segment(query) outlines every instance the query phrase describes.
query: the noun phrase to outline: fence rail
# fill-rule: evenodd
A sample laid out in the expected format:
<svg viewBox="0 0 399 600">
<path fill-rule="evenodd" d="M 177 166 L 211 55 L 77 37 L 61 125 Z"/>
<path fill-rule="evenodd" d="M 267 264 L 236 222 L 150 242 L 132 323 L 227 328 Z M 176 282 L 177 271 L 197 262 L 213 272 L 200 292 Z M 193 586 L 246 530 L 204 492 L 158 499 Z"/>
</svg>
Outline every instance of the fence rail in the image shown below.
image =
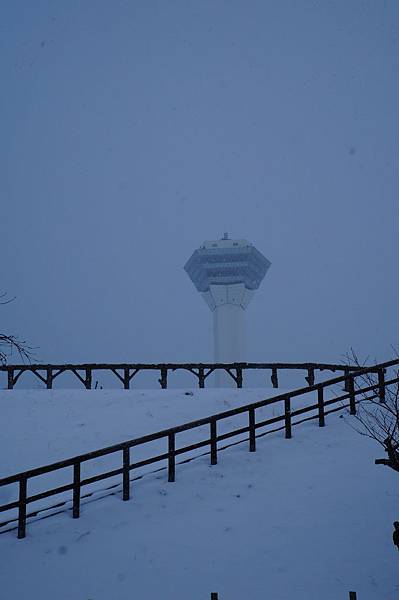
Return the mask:
<svg viewBox="0 0 399 600">
<path fill-rule="evenodd" d="M 357 600 L 357 593 L 353 591 L 349 591 L 349 600 Z M 211 592 L 211 600 L 220 600 L 218 592 Z"/>
<path fill-rule="evenodd" d="M 305 379 L 311 387 L 315 382 L 315 373 L 324 371 L 349 373 L 358 369 L 358 366 L 323 363 L 250 363 L 161 363 L 157 364 L 137 363 L 122 363 L 98 364 L 94 363 L 72 364 L 28 364 L 0 365 L 0 372 L 6 373 L 8 389 L 13 389 L 24 374 L 31 373 L 49 389 L 53 388 L 54 380 L 64 373 L 68 372 L 73 374 L 86 389 L 92 389 L 93 383 L 93 376 L 95 372 L 106 371 L 113 374 L 123 385 L 123 389 L 130 389 L 131 380 L 140 372 L 147 371 L 153 371 L 159 374 L 158 382 L 163 390 L 168 387 L 169 374 L 178 370 L 189 372 L 197 379 L 198 388 L 204 388 L 206 380 L 214 371 L 225 371 L 232 379 L 238 388 L 242 388 L 244 372 L 254 370 L 270 371 L 270 379 L 274 388 L 279 388 L 279 371 L 296 370 L 305 371 Z"/>
<path fill-rule="evenodd" d="M 389 368 L 399 365 L 399 359 L 383 363 L 362 369 L 310 386 L 283 393 L 277 396 L 232 409 L 143 436 L 50 464 L 22 472 L 0 479 L 0 487 L 17 483 L 19 487 L 19 500 L 0 506 L 0 512 L 18 508 L 18 538 L 24 538 L 26 534 L 26 523 L 28 516 L 27 507 L 30 503 L 72 490 L 72 516 L 77 519 L 80 515 L 81 493 L 82 487 L 118 475 L 122 475 L 122 500 L 127 501 L 130 497 L 130 472 L 135 469 L 161 461 L 167 461 L 168 481 L 174 483 L 176 475 L 176 457 L 200 448 L 209 447 L 211 465 L 217 464 L 219 442 L 248 433 L 249 447 L 250 453 L 256 451 L 256 438 L 278 430 L 285 430 L 286 439 L 292 438 L 292 426 L 316 418 L 320 427 L 324 427 L 326 415 L 349 407 L 350 414 L 355 415 L 359 395 L 371 393 L 368 398 L 378 398 L 382 402 L 385 398 L 385 391 L 388 386 L 399 382 L 398 372 L 392 379 L 387 379 L 385 375 Z M 73 479 L 71 483 L 28 496 L 28 484 L 30 479 L 55 471 L 73 467 Z M 81 466 L 84 462 L 115 453 L 121 453 L 121 467 L 85 479 L 81 479 Z M 167 452 L 137 462 L 131 463 L 130 449 L 160 439 L 165 439 Z M 204 426 L 209 426 L 209 438 L 193 444 L 176 449 L 176 437 L 179 433 Z M 247 426 L 234 429 L 222 434 L 217 433 L 218 422 L 240 414 L 247 414 Z M 282 414 L 262 421 L 256 421 L 256 409 L 281 403 L 283 410 Z M 316 391 L 317 402 L 292 411 L 291 400 Z M 330 399 L 325 399 L 325 390 L 331 389 L 340 384 L 344 384 L 345 393 Z M 371 384 L 361 377 L 371 373 L 377 375 L 376 383 Z M 279 427 L 256 434 L 257 430 L 278 423 L 283 423 Z M 293 422 L 294 418 L 302 415 L 315 410 L 317 414 Z M 326 408 L 339 403 L 335 408 Z"/>
</svg>

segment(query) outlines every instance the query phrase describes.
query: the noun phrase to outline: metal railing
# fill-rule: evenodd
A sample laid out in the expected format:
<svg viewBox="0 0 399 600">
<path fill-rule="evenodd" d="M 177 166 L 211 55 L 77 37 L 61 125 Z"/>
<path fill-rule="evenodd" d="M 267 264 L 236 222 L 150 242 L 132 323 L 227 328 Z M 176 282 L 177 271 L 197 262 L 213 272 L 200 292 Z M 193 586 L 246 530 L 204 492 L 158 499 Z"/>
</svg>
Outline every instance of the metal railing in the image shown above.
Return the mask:
<svg viewBox="0 0 399 600">
<path fill-rule="evenodd" d="M 243 386 L 243 374 L 247 371 L 261 370 L 270 372 L 270 379 L 274 388 L 279 388 L 279 371 L 290 371 L 297 370 L 305 372 L 305 379 L 311 387 L 315 382 L 315 373 L 324 371 L 348 373 L 357 370 L 358 366 L 324 363 L 251 363 L 160 363 L 156 364 L 138 363 L 120 363 L 98 364 L 94 363 L 72 364 L 28 364 L 0 365 L 0 373 L 5 372 L 7 379 L 7 389 L 13 389 L 24 374 L 31 373 L 49 389 L 53 388 L 54 380 L 64 373 L 71 372 L 86 389 L 93 389 L 93 375 L 97 372 L 110 372 L 123 384 L 123 389 L 130 389 L 131 380 L 140 372 L 147 371 L 153 371 L 159 374 L 158 382 L 163 390 L 168 387 L 168 378 L 171 373 L 179 370 L 189 372 L 195 376 L 199 388 L 204 388 L 206 380 L 214 371 L 225 371 L 234 381 L 238 389 Z"/>
<path fill-rule="evenodd" d="M 26 534 L 26 522 L 28 517 L 27 508 L 30 503 L 72 490 L 72 518 L 80 518 L 81 491 L 83 487 L 118 475 L 122 475 L 122 498 L 125 502 L 130 499 L 130 472 L 134 469 L 167 460 L 168 482 L 174 482 L 176 473 L 176 457 L 200 448 L 209 447 L 211 465 L 217 464 L 218 451 L 225 448 L 217 448 L 219 442 L 248 433 L 249 451 L 253 453 L 256 449 L 256 438 L 284 429 L 286 439 L 292 438 L 292 426 L 316 418 L 320 427 L 325 426 L 325 415 L 348 408 L 352 415 L 356 414 L 356 405 L 360 400 L 356 397 L 372 392 L 368 399 L 378 398 L 384 402 L 386 387 L 399 382 L 399 376 L 388 380 L 385 375 L 388 368 L 399 365 L 399 359 L 390 361 L 362 369 L 316 384 L 281 394 L 277 396 L 232 409 L 110 446 L 0 479 L 0 487 L 17 483 L 19 487 L 19 500 L 0 506 L 0 512 L 18 508 L 18 538 L 24 538 Z M 73 482 L 28 496 L 28 481 L 38 476 L 73 467 Z M 121 467 L 104 473 L 82 479 L 81 474 L 81 464 L 114 453 L 121 453 Z M 167 444 L 167 452 L 137 462 L 131 463 L 130 449 L 164 438 Z M 177 449 L 176 444 L 176 437 L 179 433 L 204 426 L 209 426 L 209 438 Z M 247 414 L 248 425 L 218 435 L 217 426 L 221 421 L 240 414 Z M 262 421 L 256 421 L 256 409 L 280 403 L 283 408 L 282 414 Z M 317 392 L 317 402 L 292 411 L 291 400 L 311 393 Z M 344 384 L 344 394 L 329 399 L 325 399 L 325 390 L 331 389 L 340 384 Z M 379 375 L 375 384 L 370 385 L 362 376 L 372 373 Z M 257 430 L 282 422 L 282 426 L 256 434 Z M 293 418 L 303 415 L 315 410 L 317 414 L 293 422 Z M 325 409 L 339 403 L 335 408 Z M 361 381 L 357 382 L 359 376 Z"/>
</svg>

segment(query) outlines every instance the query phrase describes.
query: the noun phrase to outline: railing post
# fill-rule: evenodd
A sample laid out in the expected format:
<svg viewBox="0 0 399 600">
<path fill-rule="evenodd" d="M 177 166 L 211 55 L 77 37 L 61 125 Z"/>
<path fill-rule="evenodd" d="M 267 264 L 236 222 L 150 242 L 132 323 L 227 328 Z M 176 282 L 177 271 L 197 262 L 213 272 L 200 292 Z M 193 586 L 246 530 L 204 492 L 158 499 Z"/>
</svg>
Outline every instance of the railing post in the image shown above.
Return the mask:
<svg viewBox="0 0 399 600">
<path fill-rule="evenodd" d="M 278 379 L 278 373 L 277 368 L 272 368 L 271 380 L 273 387 L 274 388 L 278 388 L 279 384 Z"/>
<path fill-rule="evenodd" d="M 123 448 L 123 493 L 122 497 L 123 501 L 128 501 L 130 498 L 130 449 L 127 445 L 127 447 Z"/>
<path fill-rule="evenodd" d="M 51 368 L 47 368 L 46 375 L 46 388 L 48 389 L 52 389 L 53 377 L 52 370 Z"/>
<path fill-rule="evenodd" d="M 216 592 L 211 592 L 211 600 L 218 600 L 218 593 Z"/>
<path fill-rule="evenodd" d="M 319 427 L 324 427 L 325 425 L 325 421 L 324 400 L 324 389 L 321 385 L 317 390 L 318 392 L 318 411 Z"/>
<path fill-rule="evenodd" d="M 383 369 L 379 369 L 378 372 L 378 386 L 379 402 L 384 404 L 385 400 L 385 370 Z"/>
<path fill-rule="evenodd" d="M 310 387 L 314 385 L 315 379 L 314 368 L 308 368 L 308 374 L 305 378 L 309 386 Z"/>
<path fill-rule="evenodd" d="M 349 594 L 349 600 L 357 600 L 357 593 L 353 591 L 350 591 Z"/>
<path fill-rule="evenodd" d="M 166 367 L 162 367 L 160 371 L 161 375 L 159 380 L 158 380 L 160 384 L 162 389 L 167 389 L 167 369 Z"/>
<path fill-rule="evenodd" d="M 19 495 L 18 518 L 18 533 L 17 535 L 18 539 L 23 539 L 26 535 L 26 512 L 27 486 L 27 480 L 26 476 L 21 476 L 19 483 Z"/>
<path fill-rule="evenodd" d="M 354 374 L 350 374 L 348 377 L 348 381 L 347 382 L 348 388 L 347 390 L 349 394 L 350 408 L 350 414 L 355 416 L 356 412 L 356 408 L 355 387 L 355 382 L 354 378 L 355 378 Z"/>
<path fill-rule="evenodd" d="M 73 518 L 80 518 L 80 482 L 81 466 L 80 462 L 75 462 L 73 466 Z"/>
<path fill-rule="evenodd" d="M 344 391 L 349 392 L 349 379 L 350 373 L 349 369 L 345 368 L 344 370 L 345 376 L 344 387 Z"/>
<path fill-rule="evenodd" d="M 200 388 L 204 388 L 205 386 L 205 380 L 204 369 L 203 367 L 199 367 L 198 372 L 199 389 Z"/>
<path fill-rule="evenodd" d="M 91 389 L 92 385 L 92 370 L 89 368 L 85 370 L 85 388 L 87 389 Z"/>
<path fill-rule="evenodd" d="M 13 389 L 14 385 L 14 371 L 13 369 L 9 369 L 7 370 L 8 374 L 8 389 Z"/>
<path fill-rule="evenodd" d="M 285 438 L 287 439 L 291 439 L 292 435 L 291 428 L 291 400 L 290 396 L 286 396 L 284 399 L 284 405 L 285 427 Z"/>
<path fill-rule="evenodd" d="M 128 367 L 124 367 L 123 372 L 123 379 L 124 389 L 129 389 L 130 387 L 130 375 L 129 369 Z"/>
<path fill-rule="evenodd" d="M 175 482 L 175 433 L 172 432 L 168 434 L 168 482 Z"/>
<path fill-rule="evenodd" d="M 255 408 L 250 408 L 248 412 L 249 414 L 249 451 L 251 452 L 255 452 L 256 450 L 255 423 Z"/>
<path fill-rule="evenodd" d="M 241 367 L 237 367 L 239 368 L 236 368 L 236 382 L 237 388 L 242 388 L 243 378 L 242 372 L 242 368 Z"/>
<path fill-rule="evenodd" d="M 210 423 L 210 435 L 211 457 L 211 465 L 216 465 L 217 463 L 217 424 L 216 419 L 212 419 Z"/>
</svg>

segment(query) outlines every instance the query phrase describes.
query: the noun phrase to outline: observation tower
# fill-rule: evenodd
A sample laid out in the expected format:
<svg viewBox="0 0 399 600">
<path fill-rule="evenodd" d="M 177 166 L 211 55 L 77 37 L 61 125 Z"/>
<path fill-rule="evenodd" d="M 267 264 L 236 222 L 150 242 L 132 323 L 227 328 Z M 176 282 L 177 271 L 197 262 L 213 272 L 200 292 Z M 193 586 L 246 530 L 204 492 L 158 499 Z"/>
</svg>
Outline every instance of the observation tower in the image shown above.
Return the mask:
<svg viewBox="0 0 399 600">
<path fill-rule="evenodd" d="M 206 302 L 213 313 L 214 347 L 214 359 L 216 363 L 225 363 L 246 362 L 245 347 L 245 332 L 244 313 L 255 291 L 259 286 L 271 264 L 254 246 L 244 239 L 230 239 L 226 232 L 222 239 L 214 241 L 205 241 L 192 255 L 184 267 L 191 280 Z M 217 370 L 217 386 L 222 384 L 221 372 Z"/>
</svg>

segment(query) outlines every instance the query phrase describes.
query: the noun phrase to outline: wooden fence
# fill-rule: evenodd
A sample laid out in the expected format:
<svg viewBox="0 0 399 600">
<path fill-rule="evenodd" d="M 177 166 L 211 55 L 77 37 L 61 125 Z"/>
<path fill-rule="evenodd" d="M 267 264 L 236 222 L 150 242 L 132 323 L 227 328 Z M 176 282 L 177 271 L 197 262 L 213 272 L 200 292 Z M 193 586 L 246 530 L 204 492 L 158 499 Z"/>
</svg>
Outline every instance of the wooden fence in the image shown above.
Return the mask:
<svg viewBox="0 0 399 600">
<path fill-rule="evenodd" d="M 279 371 L 290 371 L 297 370 L 304 371 L 306 381 L 311 387 L 315 382 L 315 373 L 324 371 L 348 373 L 357 370 L 357 366 L 322 363 L 233 363 L 229 364 L 219 363 L 167 363 L 153 364 L 139 363 L 91 364 L 38 364 L 0 365 L 0 375 L 3 371 L 6 375 L 7 389 L 13 389 L 24 374 L 31 373 L 48 389 L 52 389 L 54 381 L 62 374 L 67 372 L 73 374 L 86 389 L 93 389 L 93 375 L 98 372 L 104 372 L 112 373 L 123 385 L 123 389 L 130 389 L 131 380 L 140 372 L 147 371 L 153 371 L 159 375 L 158 382 L 163 390 L 168 387 L 168 378 L 171 373 L 179 370 L 189 372 L 195 377 L 199 388 L 204 388 L 206 380 L 214 371 L 224 371 L 233 379 L 238 389 L 243 386 L 243 372 L 257 370 L 270 371 L 270 379 L 274 388 L 279 388 Z"/>
<path fill-rule="evenodd" d="M 349 600 L 357 600 L 357 593 L 353 591 L 350 591 L 349 594 Z M 216 592 L 211 592 L 211 600 L 219 600 L 219 594 Z"/>
<path fill-rule="evenodd" d="M 399 365 L 399 360 L 394 360 L 363 369 L 310 386 L 298 389 L 267 399 L 259 401 L 137 438 L 30 470 L 0 479 L 0 487 L 17 483 L 19 487 L 19 500 L 0 506 L 0 512 L 18 508 L 18 538 L 24 538 L 26 534 L 26 522 L 28 517 L 33 515 L 27 513 L 27 507 L 30 503 L 69 491 L 72 491 L 72 518 L 80 518 L 81 492 L 83 487 L 121 474 L 122 492 L 122 499 L 127 502 L 130 498 L 130 474 L 134 469 L 167 460 L 168 482 L 174 482 L 176 475 L 176 457 L 200 448 L 209 447 L 210 461 L 211 465 L 217 464 L 218 456 L 218 442 L 226 440 L 248 433 L 249 451 L 253 453 L 256 449 L 256 438 L 275 431 L 285 430 L 285 436 L 288 440 L 292 435 L 292 426 L 316 418 L 320 427 L 325 426 L 325 415 L 348 408 L 352 415 L 356 414 L 356 406 L 359 401 L 358 395 L 370 394 L 369 398 L 378 398 L 384 402 L 386 387 L 399 382 L 396 370 L 393 379 L 387 379 L 385 375 L 389 368 Z M 44 474 L 73 467 L 73 479 L 71 483 L 29 496 L 28 491 L 29 480 Z M 81 477 L 81 464 L 114 453 L 121 453 L 121 467 L 85 479 Z M 131 462 L 131 449 L 159 439 L 165 439 L 167 452 L 137 462 Z M 209 426 L 209 438 L 196 443 L 176 449 L 176 436 L 182 432 L 198 428 L 203 426 Z M 217 428 L 220 421 L 239 414 L 246 414 L 248 425 L 218 435 Z M 256 412 L 259 408 L 277 404 L 282 406 L 282 414 L 262 421 L 257 421 Z M 294 399 L 308 394 L 315 391 L 317 395 L 317 403 L 293 410 L 290 402 Z M 325 390 L 332 389 L 343 384 L 345 393 L 330 399 L 325 399 Z M 367 374 L 377 374 L 376 382 L 371 385 L 363 378 Z M 257 434 L 257 430 L 278 423 L 283 423 L 276 428 Z M 294 418 L 305 414 L 317 410 L 317 414 L 293 421 Z"/>
</svg>

